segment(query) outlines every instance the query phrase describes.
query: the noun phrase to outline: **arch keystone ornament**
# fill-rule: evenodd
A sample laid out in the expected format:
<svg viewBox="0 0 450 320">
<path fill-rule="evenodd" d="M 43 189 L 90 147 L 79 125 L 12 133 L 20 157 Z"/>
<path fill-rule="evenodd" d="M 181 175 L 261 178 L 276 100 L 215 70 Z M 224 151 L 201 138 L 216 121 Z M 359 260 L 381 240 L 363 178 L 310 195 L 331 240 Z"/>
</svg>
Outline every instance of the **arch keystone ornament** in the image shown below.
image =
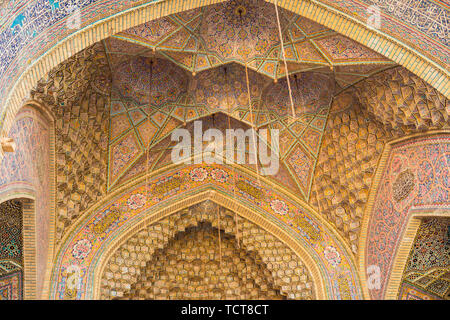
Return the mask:
<svg viewBox="0 0 450 320">
<path fill-rule="evenodd" d="M 234 179 L 256 184 L 256 175 L 246 170 L 221 165 L 189 165 L 153 173 L 148 177 L 143 177 L 116 190 L 90 209 L 77 224 L 73 225 L 62 242 L 56 256 L 49 291 L 49 299 L 95 299 L 100 298 L 101 276 L 109 257 L 127 238 L 146 227 L 176 212 L 209 199 L 222 207 L 234 212 L 270 233 L 285 244 L 299 256 L 311 274 L 315 294 L 318 299 L 363 299 L 362 291 L 351 252 L 339 235 L 335 233 L 331 226 L 310 207 L 295 196 L 275 185 L 270 185 L 264 177 L 260 177 L 261 187 L 264 197 L 259 199 L 251 197 L 243 191 L 233 190 L 234 186 L 227 182 Z M 180 177 L 182 182 L 174 188 L 153 188 L 174 176 Z M 217 168 L 227 173 L 227 179 L 217 179 L 215 174 L 211 174 Z M 198 180 L 198 174 L 190 174 L 200 170 L 206 175 Z M 98 224 L 102 226 L 101 232 L 96 232 Z M 140 199 L 148 193 L 147 201 Z"/>
</svg>

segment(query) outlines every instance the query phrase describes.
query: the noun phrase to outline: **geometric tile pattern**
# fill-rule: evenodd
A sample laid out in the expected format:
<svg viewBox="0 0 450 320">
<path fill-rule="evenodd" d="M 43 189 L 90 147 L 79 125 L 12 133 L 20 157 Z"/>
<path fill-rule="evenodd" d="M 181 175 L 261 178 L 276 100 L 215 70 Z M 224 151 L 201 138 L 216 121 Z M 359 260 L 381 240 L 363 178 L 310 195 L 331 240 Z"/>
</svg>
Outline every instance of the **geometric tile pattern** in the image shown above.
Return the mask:
<svg viewBox="0 0 450 320">
<path fill-rule="evenodd" d="M 173 106 L 169 111 L 154 107 L 160 101 L 165 104 L 175 102 L 163 100 L 172 93 L 148 98 L 153 101 L 147 108 L 144 104 L 146 88 L 141 91 L 141 100 L 137 99 L 133 110 L 127 109 L 127 87 L 119 87 L 125 98 L 119 97 L 126 111 L 117 115 L 117 128 L 115 118 L 111 115 L 111 132 L 107 131 L 108 122 L 102 114 L 107 114 L 109 104 L 99 92 L 108 92 L 105 79 L 85 81 L 93 64 L 84 64 L 72 58 L 68 60 L 71 68 L 53 76 L 54 82 L 50 85 L 40 86 L 36 95 L 43 99 L 55 100 L 52 105 L 59 122 L 58 134 L 62 136 L 58 151 L 58 220 L 57 233 L 61 236 L 64 229 L 85 209 L 106 193 L 107 175 L 115 181 L 119 178 L 106 170 L 108 159 L 106 142 L 109 134 L 111 138 L 110 148 L 114 150 L 129 150 L 130 159 L 121 159 L 121 166 L 115 173 L 119 175 L 139 157 L 150 143 L 164 137 L 175 127 L 186 121 L 188 110 L 201 117 L 197 110 L 209 109 L 193 108 L 188 94 L 182 104 Z M 178 20 L 178 24 L 166 25 L 164 30 L 172 30 L 169 37 L 150 47 L 159 49 L 161 54 L 188 70 L 195 72 L 218 66 L 216 59 L 222 63 L 247 61 L 250 68 L 274 78 L 280 78 L 285 73 L 276 44 L 269 45 L 270 50 L 262 55 L 249 53 L 245 46 L 231 48 L 231 53 L 227 55 L 226 44 L 233 40 L 243 39 L 247 46 L 263 52 L 264 42 L 274 39 L 261 37 L 255 29 L 271 30 L 270 22 L 265 21 L 256 27 L 250 23 L 242 27 L 244 19 L 251 20 L 248 8 L 238 1 L 228 3 L 225 9 L 212 11 L 207 8 L 172 16 L 169 20 Z M 291 72 L 310 70 L 324 71 L 323 66 L 333 65 L 339 89 L 387 66 L 388 61 L 375 61 L 375 67 L 364 73 L 355 74 L 345 62 L 352 59 L 366 63 L 378 59 L 372 52 L 362 52 L 346 38 L 325 30 L 314 34 L 316 26 L 296 20 L 294 16 L 282 11 L 282 24 L 287 26 L 285 34 L 286 51 Z M 384 78 L 376 79 L 371 88 L 359 96 L 368 111 L 370 117 L 375 115 L 376 120 L 401 131 L 448 127 L 448 100 L 425 87 L 423 83 L 405 76 L 401 73 L 392 77 L 392 90 L 379 96 L 377 89 L 389 82 Z M 322 131 L 326 122 L 327 110 L 305 115 L 302 120 L 295 123 L 283 122 L 283 117 L 259 104 L 257 120 L 260 125 L 275 114 L 282 124 L 270 123 L 265 125 L 282 127 L 283 142 L 287 146 L 296 146 L 289 150 L 283 148 L 285 162 L 289 164 L 304 195 L 308 198 L 309 190 L 308 184 L 320 147 Z M 366 174 L 355 177 L 350 174 L 338 182 L 343 190 L 349 183 L 353 188 L 351 193 L 342 192 L 337 198 L 343 205 L 335 208 L 339 218 L 333 217 L 341 227 L 346 238 L 353 242 L 358 225 L 357 220 L 341 210 L 348 203 L 359 208 L 365 206 L 365 190 L 371 181 L 370 167 Z M 342 143 L 345 170 L 354 164 L 357 169 L 366 170 L 366 159 L 348 159 L 347 153 L 353 151 L 354 144 L 350 143 L 356 134 L 360 137 L 359 127 L 357 133 L 353 123 L 350 119 L 349 132 L 344 124 L 342 130 L 351 133 L 348 137 L 341 132 L 339 138 Z M 231 11 L 235 14 L 225 26 L 239 26 L 235 30 L 212 35 L 208 33 L 207 20 L 216 22 Z M 197 38 L 223 40 L 225 35 L 229 41 L 218 42 L 214 48 L 209 47 L 213 41 L 202 41 Z M 248 112 L 241 110 L 235 116 L 242 121 L 248 121 Z M 180 35 L 187 31 L 192 42 L 182 43 Z M 364 117 L 349 113 L 349 118 L 357 119 L 358 127 Z M 433 27 L 433 34 L 444 35 L 446 30 Z M 297 40 L 294 31 L 305 33 L 304 40 Z M 327 152 L 331 160 L 334 153 L 333 146 L 328 145 Z M 151 31 L 145 39 L 159 38 Z M 368 160 L 372 163 L 379 153 L 376 145 L 377 152 Z M 59 1 L 52 3 L 52 9 L 59 9 Z M 414 84 L 419 89 L 417 94 L 410 87 Z M 10 32 L 17 32 L 13 21 Z M 85 174 L 88 167 L 92 170 L 92 174 Z M 68 81 L 69 73 L 76 76 Z M 355 196 L 356 190 L 362 185 L 360 192 Z M 348 119 L 344 116 L 339 121 L 344 122 Z M 310 56 L 306 57 L 301 54 L 309 52 Z M 319 199 L 317 205 L 320 211 L 321 206 Z M 221 31 L 216 25 L 213 30 Z M 86 96 L 80 101 L 80 94 Z M 92 153 L 94 158 L 86 157 Z M 76 105 L 83 100 L 82 106 Z M 202 31 L 203 35 L 196 37 Z"/>
<path fill-rule="evenodd" d="M 170 137 L 166 137 L 151 146 L 148 156 L 148 166 L 144 165 L 147 161 L 147 153 L 144 154 L 137 158 L 136 162 L 128 169 L 118 181 L 115 185 L 119 186 L 128 181 L 134 180 L 147 172 L 151 172 L 172 164 L 171 156 L 171 151 L 176 142 L 171 142 Z M 225 138 L 228 126 L 236 130 L 241 129 L 245 131 L 251 127 L 242 121 L 237 120 L 222 113 L 216 113 L 202 118 L 201 119 L 203 133 L 210 129 L 215 129 L 220 130 Z M 266 176 L 270 180 L 276 182 L 296 193 L 301 193 L 295 180 L 285 163 L 281 162 L 277 173 L 271 176 Z M 253 150 L 247 139 L 244 148 L 246 163 L 241 165 L 251 170 L 256 172 L 256 166 L 249 163 L 249 153 Z M 194 123 L 190 122 L 183 126 L 190 134 L 191 138 L 191 146 L 195 144 Z M 192 157 L 196 155 L 194 147 L 191 153 Z M 226 154 L 219 154 L 216 156 L 224 158 Z M 226 141 L 223 141 L 224 148 Z M 267 148 L 271 148 L 270 143 Z M 263 167 L 260 163 L 259 168 Z"/>
<path fill-rule="evenodd" d="M 450 248 L 448 236 L 448 228 L 450 225 L 450 218 L 424 218 L 417 232 L 415 240 L 410 253 L 410 256 L 405 268 L 405 272 L 415 271 L 418 272 L 426 272 L 430 269 L 438 267 L 443 268 L 450 266 Z"/>
<path fill-rule="evenodd" d="M 73 1 L 69 0 L 37 0 L 32 2 L 22 1 L 6 1 L 0 13 L 1 26 L 5 26 L 0 33 L 0 42 L 3 49 L 0 56 L 0 96 L 6 98 L 8 91 L 17 79 L 27 69 L 27 63 L 34 61 L 36 57 L 41 57 L 47 50 L 72 32 L 65 22 L 73 20 L 75 13 Z M 375 3 L 382 10 L 381 30 L 406 46 L 412 51 L 417 51 L 443 65 L 444 70 L 449 61 L 447 14 L 448 10 L 445 3 L 426 0 L 407 1 L 403 0 L 378 1 L 358 0 L 340 0 L 336 1 L 320 0 L 327 6 L 335 7 L 336 11 L 352 17 L 361 23 L 365 23 L 373 13 L 367 8 Z M 137 0 L 125 0 L 118 3 L 112 0 L 91 0 L 77 3 L 83 18 L 81 22 L 83 27 L 91 25 L 99 19 L 103 19 L 108 15 L 117 13 L 141 2 Z M 0 119 L 5 115 L 3 111 Z M 324 15 L 320 11 L 319 16 Z"/>
<path fill-rule="evenodd" d="M 379 179 L 373 204 L 368 213 L 369 220 L 366 235 L 366 241 L 362 257 L 367 265 L 377 265 L 380 269 L 380 282 L 381 286 L 370 291 L 371 297 L 377 299 L 381 299 L 385 296 L 390 275 L 395 267 L 394 260 L 402 239 L 407 224 L 408 214 L 412 208 L 419 208 L 423 211 L 433 212 L 434 208 L 442 208 L 443 212 L 448 209 L 449 200 L 448 176 L 450 144 L 450 136 L 445 134 L 418 137 L 413 140 L 406 140 L 393 145 L 383 168 L 383 172 Z M 442 241 L 447 241 L 442 233 L 443 228 L 433 224 L 424 223 L 423 229 L 427 243 L 419 249 L 424 262 L 418 263 L 413 260 L 412 268 L 423 269 L 423 265 L 434 266 L 439 266 L 439 258 L 436 262 L 437 251 L 442 252 Z M 447 254 L 439 255 L 448 262 Z M 431 250 L 429 246 L 428 239 L 431 244 Z M 440 241 L 434 241 L 437 237 Z"/>
<path fill-rule="evenodd" d="M 450 299 L 450 248 L 448 236 L 448 229 L 450 226 L 450 218 L 427 218 L 422 220 L 421 224 L 418 230 L 408 259 L 405 268 L 403 276 L 403 282 L 401 286 L 413 286 L 430 295 L 446 299 Z M 402 300 L 406 296 L 401 294 L 400 297 Z"/>
<path fill-rule="evenodd" d="M 7 153 L 0 163 L 0 193 L 8 197 L 8 193 L 15 198 L 22 198 L 21 192 L 34 195 L 35 199 L 32 211 L 33 226 L 36 221 L 35 237 L 26 236 L 31 227 L 25 227 L 25 235 L 29 246 L 32 241 L 30 250 L 36 253 L 36 262 L 30 269 L 38 268 L 44 275 L 47 259 L 47 253 L 50 246 L 48 236 L 51 217 L 49 213 L 52 203 L 51 188 L 52 182 L 50 169 L 51 165 L 51 155 L 50 148 L 52 141 L 52 135 L 51 124 L 47 116 L 38 109 L 31 106 L 24 106 L 17 114 L 9 135 L 14 141 L 17 147 L 15 152 Z M 22 238 L 22 222 L 17 226 L 6 231 L 18 232 L 18 236 Z M 22 239 L 20 243 L 15 241 L 14 250 L 19 250 L 22 257 Z M 0 260 L 5 259 L 9 260 L 0 253 Z M 23 265 L 21 260 L 13 263 Z M 25 226 L 30 220 L 24 219 Z M 30 280 L 34 271 L 30 271 Z M 22 211 L 19 216 L 21 222 Z M 3 217 L 0 217 L 0 224 Z"/>
<path fill-rule="evenodd" d="M 321 148 L 310 199 L 312 205 L 329 219 L 349 242 L 355 254 L 357 250 L 361 218 L 367 201 L 368 193 L 382 151 L 386 142 L 405 135 L 429 129 L 441 129 L 450 127 L 449 100 L 416 76 L 400 66 L 381 72 L 366 79 L 335 96 L 333 102 Z"/>
<path fill-rule="evenodd" d="M 35 204 L 33 212 L 33 220 L 36 213 L 36 238 L 28 238 L 29 240 L 36 239 L 37 243 L 36 257 L 38 268 L 45 268 L 47 251 L 49 246 L 47 235 L 50 217 L 49 212 L 51 204 L 50 187 L 51 183 L 50 174 L 50 153 L 49 149 L 51 140 L 50 124 L 46 116 L 38 110 L 25 105 L 17 114 L 9 135 L 17 145 L 15 152 L 6 153 L 0 164 L 0 193 L 7 196 L 9 194 L 13 197 L 22 198 L 22 193 L 18 196 L 13 194 L 24 192 L 35 196 Z M 10 230 L 4 225 L 6 231 L 3 245 L 11 244 L 8 249 L 0 244 L 0 251 L 8 252 L 7 256 L 0 255 L 0 260 L 14 261 L 12 264 L 8 262 L 7 270 L 11 267 L 15 269 L 15 264 L 22 266 L 22 241 L 16 238 L 12 241 L 10 231 L 22 239 L 22 213 L 19 213 L 20 224 Z M 20 254 L 15 261 L 13 252 Z M 0 239 L 3 237 L 0 230 Z M 0 224 L 3 217 L 0 217 Z"/>
<path fill-rule="evenodd" d="M 23 276 L 22 271 L 16 271 L 5 276 L 0 278 L 0 301 L 5 300 L 22 300 L 22 280 Z"/>
<path fill-rule="evenodd" d="M 401 300 L 441 300 L 443 299 L 438 296 L 436 296 L 424 290 L 420 287 L 413 284 L 409 282 L 404 281 L 401 286 L 399 290 L 399 295 L 398 299 Z"/>
<path fill-rule="evenodd" d="M 130 132 L 122 138 L 114 143 L 111 144 L 110 149 L 109 161 L 110 165 L 109 167 L 110 169 L 109 175 L 111 180 L 116 180 L 120 173 L 136 159 L 141 153 L 138 143 L 139 143 L 137 138 L 133 132 Z"/>
<path fill-rule="evenodd" d="M 125 84 L 133 79 L 124 77 L 125 81 L 115 83 L 124 94 L 113 94 L 118 90 L 113 90 L 111 106 L 111 132 L 113 138 L 109 146 L 119 147 L 115 139 L 119 139 L 134 130 L 135 157 L 119 170 L 119 174 L 111 179 L 111 174 L 104 170 L 108 162 L 108 157 L 103 147 L 97 148 L 99 142 L 105 146 L 105 129 L 108 125 L 101 104 L 107 102 L 101 97 L 95 117 L 92 108 L 87 104 L 77 106 L 81 93 L 86 91 L 90 84 L 96 93 L 109 91 L 109 70 L 100 68 L 101 72 L 91 72 L 98 69 L 99 62 L 91 57 L 101 55 L 101 47 L 95 46 L 83 51 L 70 59 L 47 79 L 47 84 L 38 86 L 38 90 L 32 93 L 33 97 L 46 103 L 52 105 L 60 120 L 56 122 L 65 130 L 58 131 L 66 136 L 61 143 L 59 165 L 59 189 L 65 191 L 57 192 L 59 217 L 57 233 L 59 238 L 67 225 L 105 192 L 108 176 L 110 189 L 117 182 L 126 170 L 132 170 L 133 166 L 145 152 L 145 146 L 153 142 L 155 146 L 174 128 L 186 122 L 213 113 L 218 110 L 227 110 L 228 104 L 232 105 L 232 116 L 244 122 L 250 122 L 246 96 L 245 84 L 241 80 L 240 90 L 235 89 L 231 95 L 234 102 L 228 103 L 229 98 L 223 97 L 225 90 L 213 91 L 213 85 L 204 84 L 208 78 L 217 79 L 225 79 L 219 67 L 198 73 L 195 77 L 183 75 L 178 68 L 171 68 L 178 75 L 177 79 L 186 78 L 181 82 L 182 90 L 178 92 L 165 91 L 152 97 L 153 108 L 146 107 L 146 90 L 151 87 L 144 87 L 135 94 Z M 249 70 L 250 83 L 258 83 L 254 87 L 261 92 L 256 92 L 251 88 L 257 127 L 280 128 L 281 141 L 286 147 L 280 148 L 283 153 L 283 162 L 296 182 L 301 194 L 308 199 L 311 188 L 312 176 L 327 115 L 326 105 L 323 109 L 295 108 L 298 116 L 297 123 L 289 123 L 290 108 L 286 100 L 288 94 L 280 94 L 278 101 L 286 101 L 271 108 L 261 102 L 274 94 L 273 90 L 288 92 L 284 80 L 279 80 L 277 84 L 272 84 L 259 75 Z M 151 56 L 153 51 L 124 41 L 106 41 L 110 66 L 130 66 L 129 62 L 130 55 L 139 54 Z M 303 91 L 308 82 L 308 72 L 291 76 L 291 83 L 294 93 L 294 101 L 304 106 L 309 99 L 297 98 L 295 92 L 296 87 Z M 94 170 L 91 177 L 86 177 L 82 174 L 84 158 L 79 159 L 78 149 L 86 147 L 96 153 L 100 152 L 100 157 L 86 158 Z M 92 137 L 96 143 L 86 145 L 81 142 L 93 139 L 78 140 L 76 132 L 83 132 Z M 216 92 L 222 94 L 222 99 L 216 102 L 214 93 L 208 97 L 199 95 L 202 87 L 206 93 Z M 242 68 L 230 65 L 229 78 L 235 73 L 242 79 Z M 354 231 L 358 228 L 355 223 L 353 228 L 346 227 L 349 238 L 356 243 Z M 71 115 L 72 105 L 76 114 L 83 114 L 77 107 L 88 110 L 88 118 Z M 334 69 L 337 75 L 341 67 L 361 69 L 371 65 L 345 66 L 336 65 Z M 438 107 L 440 116 L 431 119 L 438 119 L 437 123 L 444 123 L 446 114 Z M 69 173 L 73 162 L 77 165 L 79 174 Z M 160 61 L 155 64 L 154 80 L 158 78 L 157 66 L 164 60 L 153 58 Z M 441 106 L 448 104 L 447 100 L 441 101 L 443 96 L 436 94 Z M 334 218 L 343 229 L 347 222 L 341 223 L 339 218 Z M 134 83 L 146 82 L 144 78 L 134 79 Z M 71 196 L 83 198 L 80 205 Z M 339 58 L 339 51 L 333 51 L 335 59 Z M 429 96 L 433 99 L 433 92 L 425 88 Z M 70 125 L 66 127 L 68 118 L 74 118 Z M 93 130 L 83 130 L 90 127 L 95 118 Z M 128 70 L 124 67 L 120 73 L 126 75 Z M 171 100 L 163 100 L 170 95 L 175 98 Z M 75 190 L 87 190 L 77 195 Z M 323 102 L 319 100 L 312 105 L 319 105 Z M 117 117 L 119 125 L 112 124 Z M 363 207 L 362 203 L 356 201 L 358 207 Z M 142 70 L 146 71 L 144 58 Z M 307 29 L 310 33 L 313 29 L 310 25 Z M 430 115 L 436 114 L 430 107 Z M 71 175 L 67 183 L 65 175 Z M 313 90 L 307 95 L 314 96 Z M 76 148 L 73 144 L 83 144 Z M 392 92 L 404 92 L 400 89 Z M 161 84 L 168 83 L 164 79 Z"/>
<path fill-rule="evenodd" d="M 305 72 L 293 76 L 291 81 L 292 95 L 296 119 L 293 119 L 287 83 L 285 79 L 266 87 L 261 98 L 261 106 L 258 110 L 256 123 L 262 128 L 278 129 L 280 137 L 279 142 L 280 159 L 287 168 L 297 184 L 301 194 L 305 199 L 309 199 L 313 174 L 323 135 L 332 97 L 334 93 L 336 83 L 329 75 L 317 73 Z"/>
<path fill-rule="evenodd" d="M 361 297 L 358 283 L 354 279 L 350 268 L 352 261 L 343 244 L 329 232 L 322 228 L 327 228 L 327 223 L 316 222 L 316 219 L 324 219 L 301 209 L 301 201 L 295 203 L 285 196 L 284 192 L 263 180 L 259 186 L 256 177 L 251 179 L 252 174 L 232 169 L 224 165 L 189 165 L 162 172 L 134 187 L 130 186 L 110 194 L 96 211 L 92 211 L 80 221 L 75 230 L 79 230 L 76 236 L 72 234 L 62 246 L 63 258 L 55 257 L 56 264 L 60 260 L 61 266 L 55 264 L 53 270 L 51 297 L 79 299 L 91 294 L 99 297 L 100 293 L 89 288 L 92 277 L 97 277 L 89 268 L 95 267 L 97 257 L 101 258 L 98 250 L 102 250 L 103 243 L 108 243 L 111 238 L 125 230 L 138 230 L 144 227 L 145 216 L 153 217 L 148 210 L 160 210 L 157 208 L 168 208 L 166 203 L 175 204 L 178 198 L 190 205 L 205 199 L 198 191 L 216 189 L 217 193 L 213 192 L 214 200 L 221 201 L 222 194 L 226 194 L 236 201 L 242 200 L 252 208 L 247 213 L 260 215 L 293 230 L 291 236 L 307 248 L 310 244 L 320 258 L 315 261 L 319 265 L 323 263 L 323 268 L 330 270 L 333 286 L 329 289 L 338 294 L 337 298 L 349 299 Z M 80 280 L 78 288 L 67 286 L 68 277 L 72 278 L 72 274 Z M 126 223 L 136 223 L 136 229 Z M 254 239 L 264 245 L 265 241 Z M 157 232 L 157 236 L 163 236 L 162 232 Z M 271 232 L 277 236 L 276 230 Z M 271 215 L 265 216 L 265 211 Z M 267 226 L 269 233 L 271 225 Z M 302 253 L 296 253 L 302 258 Z M 235 185 L 232 180 L 238 181 Z M 97 280 L 101 279 L 99 274 Z M 156 219 L 152 223 L 160 220 Z"/>
<path fill-rule="evenodd" d="M 8 266 L 16 266 L 20 268 L 23 264 L 23 250 L 22 227 L 22 205 L 20 201 L 10 200 L 0 204 L 0 275 L 6 274 L 13 270 L 9 270 Z"/>
<path fill-rule="evenodd" d="M 127 169 L 150 147 L 162 139 L 173 129 L 185 121 L 184 116 L 185 109 L 180 110 L 175 108 L 182 96 L 186 94 L 188 77 L 184 71 L 169 61 L 163 59 L 143 57 L 133 58 L 126 56 L 117 57 L 113 54 L 108 54 L 108 58 L 113 70 L 113 87 L 111 95 L 110 111 L 109 162 L 108 186 L 114 185 Z"/>
<path fill-rule="evenodd" d="M 140 55 L 156 50 L 190 72 L 198 72 L 231 62 L 235 62 L 243 65 L 248 64 L 249 68 L 275 79 L 283 77 L 286 73 L 282 55 L 278 29 L 273 4 L 260 0 L 233 0 L 164 17 L 127 30 L 115 35 L 111 41 L 118 47 L 128 45 L 119 43 L 121 39 L 141 45 Z M 284 49 L 289 73 L 302 72 L 312 70 L 329 70 L 330 65 L 336 68 L 336 80 L 343 88 L 369 75 L 393 64 L 389 60 L 369 49 L 312 21 L 280 8 L 280 22 L 283 29 Z M 364 69 L 355 68 L 355 64 L 364 64 Z"/>
</svg>

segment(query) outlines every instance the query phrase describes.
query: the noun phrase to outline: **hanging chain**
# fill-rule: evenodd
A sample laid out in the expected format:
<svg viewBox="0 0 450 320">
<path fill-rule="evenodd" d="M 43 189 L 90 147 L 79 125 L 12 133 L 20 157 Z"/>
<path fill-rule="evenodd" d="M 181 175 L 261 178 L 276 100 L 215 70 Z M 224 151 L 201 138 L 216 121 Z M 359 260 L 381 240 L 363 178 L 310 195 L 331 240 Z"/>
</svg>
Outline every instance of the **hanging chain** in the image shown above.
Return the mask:
<svg viewBox="0 0 450 320">
<path fill-rule="evenodd" d="M 276 15 L 279 34 L 281 50 L 285 68 L 285 71 L 288 88 L 291 107 L 292 114 L 294 122 L 296 119 L 296 117 L 294 105 L 292 93 L 290 82 L 288 69 L 285 52 L 284 47 L 284 43 L 283 39 L 281 26 L 278 9 L 278 0 L 275 0 L 274 4 L 275 8 Z M 275 77 L 277 76 L 275 73 Z"/>
<path fill-rule="evenodd" d="M 225 82 L 226 88 L 227 86 L 226 97 L 228 113 L 228 129 L 231 130 L 231 107 L 229 102 L 230 96 L 230 87 L 228 79 L 227 70 L 225 66 L 224 70 Z M 237 247 L 240 248 L 239 230 L 238 225 L 238 219 L 236 211 L 235 214 L 235 230 L 237 243 Z M 236 199 L 236 172 L 235 167 L 232 163 L 233 184 L 233 199 Z M 233 151 L 233 158 L 235 154 L 233 150 Z M 233 149 L 234 149 L 234 143 L 233 145 Z"/>
</svg>

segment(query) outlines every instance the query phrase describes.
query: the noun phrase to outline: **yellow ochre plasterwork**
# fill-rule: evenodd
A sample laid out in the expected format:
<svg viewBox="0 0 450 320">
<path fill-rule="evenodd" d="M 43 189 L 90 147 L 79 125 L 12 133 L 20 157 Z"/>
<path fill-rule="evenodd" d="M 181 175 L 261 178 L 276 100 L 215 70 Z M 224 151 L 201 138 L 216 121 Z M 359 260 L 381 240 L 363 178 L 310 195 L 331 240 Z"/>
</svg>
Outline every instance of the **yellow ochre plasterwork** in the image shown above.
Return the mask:
<svg viewBox="0 0 450 320">
<path fill-rule="evenodd" d="M 257 173 L 243 166 L 236 164 L 230 164 L 229 167 L 242 172 L 269 186 L 298 203 L 316 218 L 327 228 L 332 231 L 334 236 L 335 236 L 345 249 L 346 253 L 353 258 L 352 264 L 353 262 L 357 266 L 357 261 L 348 244 L 340 234 L 336 232 L 334 227 L 320 214 L 311 205 L 282 185 L 263 176 L 258 176 Z M 101 207 L 115 198 L 117 198 L 125 192 L 145 181 L 150 181 L 152 178 L 178 168 L 182 169 L 183 165 L 174 164 L 170 164 L 128 182 L 113 191 L 99 201 L 90 208 L 80 215 L 78 219 L 70 226 L 62 240 L 56 248 L 54 252 L 56 253 L 60 250 L 62 245 L 76 228 L 83 220 L 88 215 Z M 195 155 L 191 157 L 194 161 L 200 155 Z"/>
</svg>

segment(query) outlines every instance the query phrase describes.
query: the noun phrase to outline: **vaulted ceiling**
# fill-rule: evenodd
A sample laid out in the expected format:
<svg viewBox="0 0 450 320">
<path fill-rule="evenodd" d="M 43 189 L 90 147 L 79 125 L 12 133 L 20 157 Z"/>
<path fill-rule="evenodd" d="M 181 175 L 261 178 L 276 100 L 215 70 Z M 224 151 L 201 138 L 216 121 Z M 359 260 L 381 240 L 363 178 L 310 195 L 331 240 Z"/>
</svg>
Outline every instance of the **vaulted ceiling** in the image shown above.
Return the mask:
<svg viewBox="0 0 450 320">
<path fill-rule="evenodd" d="M 123 55 L 136 55 L 149 56 L 155 50 L 188 71 L 195 73 L 231 62 L 236 62 L 274 79 L 283 78 L 286 74 L 280 40 L 280 30 L 283 36 L 284 51 L 289 73 L 314 70 L 324 72 L 333 71 L 339 86 L 345 87 L 372 74 L 395 65 L 392 61 L 352 40 L 310 20 L 283 9 L 279 9 L 281 31 L 278 26 L 274 6 L 262 0 L 234 0 L 184 12 L 148 22 L 115 35 L 106 42 L 113 64 L 124 59 Z"/>
</svg>

